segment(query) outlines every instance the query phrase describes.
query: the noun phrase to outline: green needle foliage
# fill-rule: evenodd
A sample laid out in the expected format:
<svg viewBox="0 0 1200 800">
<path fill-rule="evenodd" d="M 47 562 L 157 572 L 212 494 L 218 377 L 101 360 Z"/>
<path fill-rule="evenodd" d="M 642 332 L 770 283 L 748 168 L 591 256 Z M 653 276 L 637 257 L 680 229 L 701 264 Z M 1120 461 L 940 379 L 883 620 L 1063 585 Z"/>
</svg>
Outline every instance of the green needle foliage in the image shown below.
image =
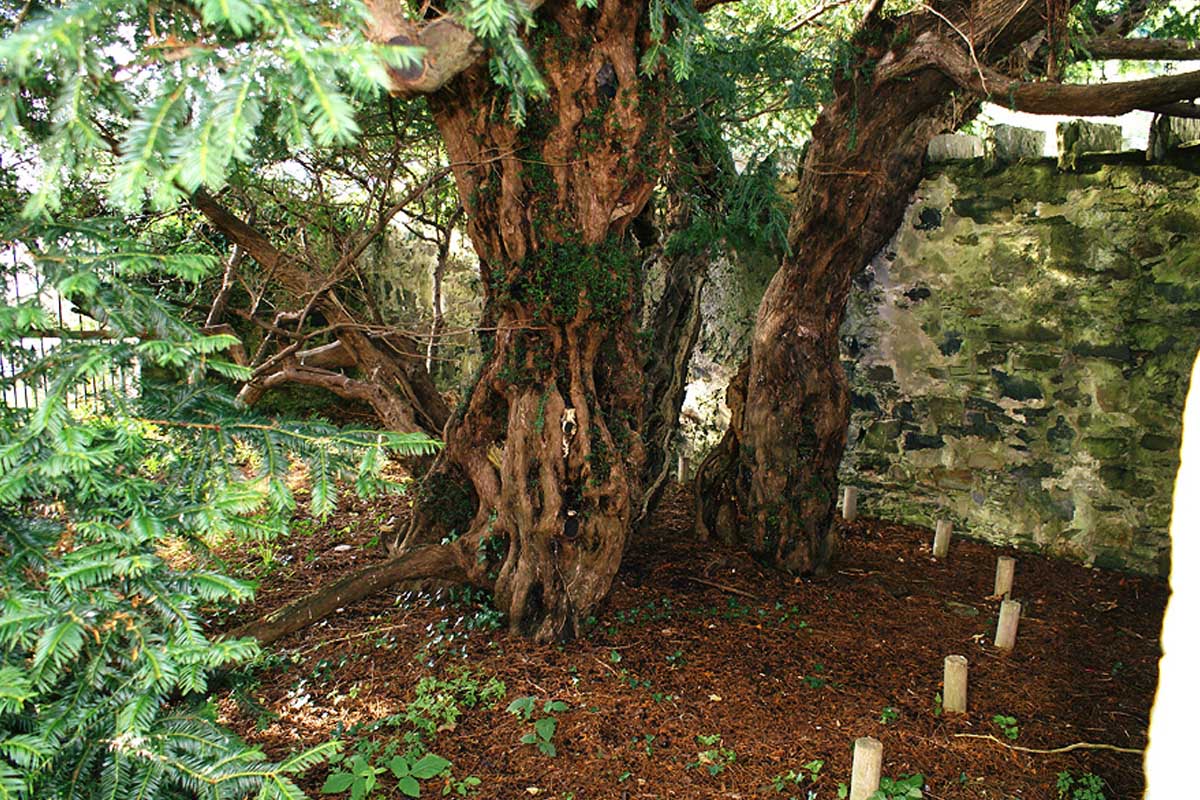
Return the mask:
<svg viewBox="0 0 1200 800">
<path fill-rule="evenodd" d="M 291 150 L 348 144 L 359 133 L 355 102 L 376 98 L 388 84 L 387 68 L 419 64 L 420 48 L 375 45 L 365 40 L 366 8 L 359 2 L 309 3 L 302 0 L 212 0 L 168 5 L 120 0 L 82 0 L 33 13 L 0 43 L 0 130 L 14 148 L 37 144 L 43 177 L 25 208 L 29 215 L 61 208 L 62 175 L 103 168 L 111 171 L 107 198 L 117 209 L 136 210 L 149 198 L 157 207 L 170 207 L 182 192 L 221 187 L 235 163 L 253 160 L 257 140 L 270 136 Z"/>
<path fill-rule="evenodd" d="M 31 254 L 46 283 L 40 292 L 0 308 L 0 356 L 22 368 L 18 380 L 44 387 L 32 408 L 4 406 L 0 412 L 0 798 L 301 798 L 291 776 L 327 758 L 338 746 L 332 742 L 274 763 L 217 723 L 206 701 L 210 673 L 245 662 L 259 651 L 252 639 L 216 639 L 202 624 L 219 609 L 251 598 L 255 587 L 226 574 L 207 546 L 216 539 L 264 539 L 282 534 L 296 504 L 285 478 L 300 463 L 308 469 L 313 514 L 324 515 L 334 506 L 336 480 L 351 480 L 365 494 L 389 488 L 382 473 L 387 451 L 430 453 L 437 443 L 421 436 L 338 430 L 328 425 L 279 421 L 251 413 L 235 404 L 221 380 L 246 371 L 222 356 L 233 337 L 201 335 L 145 285 L 152 274 L 194 281 L 215 266 L 210 256 L 191 253 L 159 255 L 120 234 L 120 226 L 92 223 L 86 226 L 28 225 L 7 241 Z M 43 354 L 28 349 L 29 338 L 52 326 L 45 309 L 55 292 L 101 324 L 106 338 L 73 339 Z M 120 368 L 136 367 L 141 375 L 130 394 L 114 390 L 81 406 L 79 388 Z"/>
</svg>

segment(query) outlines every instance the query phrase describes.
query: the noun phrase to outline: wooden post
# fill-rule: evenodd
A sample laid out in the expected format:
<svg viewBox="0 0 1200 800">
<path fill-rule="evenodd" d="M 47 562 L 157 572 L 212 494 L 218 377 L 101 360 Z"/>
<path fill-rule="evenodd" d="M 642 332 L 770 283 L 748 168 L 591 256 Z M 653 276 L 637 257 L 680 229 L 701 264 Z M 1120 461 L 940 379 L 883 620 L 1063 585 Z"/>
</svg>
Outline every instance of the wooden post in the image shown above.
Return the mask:
<svg viewBox="0 0 1200 800">
<path fill-rule="evenodd" d="M 689 462 L 687 457 L 683 451 L 681 450 L 678 455 L 677 474 L 677 481 L 680 483 L 686 483 L 688 479 L 689 469 Z"/>
<path fill-rule="evenodd" d="M 879 789 L 882 767 L 882 742 L 870 737 L 862 737 L 855 740 L 849 800 L 866 800 Z"/>
<path fill-rule="evenodd" d="M 857 510 L 858 488 L 853 486 L 845 486 L 843 496 L 843 518 L 848 522 L 854 521 L 857 516 Z"/>
<path fill-rule="evenodd" d="M 1001 605 L 995 641 L 995 647 L 1004 650 L 1012 650 L 1015 642 L 1021 610 L 1020 602 L 1012 600 L 1003 600 Z"/>
<path fill-rule="evenodd" d="M 1007 556 L 998 557 L 995 579 L 994 591 L 993 596 L 1005 598 L 1009 598 L 1013 587 L 1015 568 L 1015 559 Z"/>
<path fill-rule="evenodd" d="M 949 547 L 952 529 L 952 523 L 944 519 L 939 519 L 936 524 L 936 529 L 933 544 L 933 556 L 937 558 L 945 558 L 948 554 Z"/>
<path fill-rule="evenodd" d="M 963 655 L 948 655 L 944 661 L 943 712 L 948 713 L 966 713 L 967 701 L 968 661 Z"/>
</svg>

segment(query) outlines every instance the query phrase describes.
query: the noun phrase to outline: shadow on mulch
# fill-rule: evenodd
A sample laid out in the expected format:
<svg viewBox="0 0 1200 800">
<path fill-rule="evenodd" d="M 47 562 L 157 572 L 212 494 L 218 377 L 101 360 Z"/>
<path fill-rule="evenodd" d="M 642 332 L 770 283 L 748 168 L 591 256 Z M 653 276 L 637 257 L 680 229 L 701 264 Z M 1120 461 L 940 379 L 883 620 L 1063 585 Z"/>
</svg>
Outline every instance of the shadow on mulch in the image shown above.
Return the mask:
<svg viewBox="0 0 1200 800">
<path fill-rule="evenodd" d="M 480 626 L 490 618 L 475 601 L 392 594 L 371 598 L 278 643 L 282 663 L 259 674 L 251 696 L 275 716 L 257 716 L 228 697 L 221 706 L 231 724 L 276 757 L 403 710 L 420 678 L 463 670 L 504 681 L 508 698 L 491 709 L 471 709 L 431 747 L 454 764 L 454 776 L 481 778 L 477 798 L 670 798 L 837 797 L 837 783 L 848 780 L 853 738 L 873 735 L 884 744 L 884 775 L 925 774 L 928 798 L 1055 798 L 1059 771 L 1092 772 L 1105 780 L 1108 798 L 1140 798 L 1143 785 L 1141 756 L 1096 750 L 1047 755 L 1019 753 L 989 740 L 955 736 L 964 733 L 1003 735 L 993 716 L 1016 717 L 1019 746 L 1049 749 L 1083 741 L 1141 748 L 1157 680 L 1160 622 L 1168 593 L 1164 582 L 1018 553 L 1014 595 L 1025 603 L 1015 651 L 1004 655 L 991 646 L 999 603 L 989 599 L 999 547 L 956 538 L 945 561 L 930 558 L 931 531 L 872 519 L 842 525 L 838 568 L 826 581 L 797 581 L 762 568 L 740 553 L 692 540 L 691 498 L 675 486 L 645 534 L 634 537 L 606 607 L 588 637 L 564 647 L 539 646 Z M 405 516 L 404 504 L 385 508 L 349 499 L 328 525 L 285 542 L 281 563 L 264 579 L 258 602 L 238 615 L 246 620 L 384 554 L 373 542 L 382 519 Z M 554 740 L 559 755 L 551 759 L 519 741 L 530 728 L 503 710 L 510 699 L 527 695 L 566 702 Z M 960 653 L 970 661 L 969 713 L 958 718 L 938 714 L 943 658 Z M 776 792 L 771 779 L 816 759 L 825 762 L 817 780 Z M 714 775 L 700 762 L 697 736 L 719 736 L 725 768 Z M 301 784 L 315 797 L 326 773 L 318 767 Z"/>
</svg>

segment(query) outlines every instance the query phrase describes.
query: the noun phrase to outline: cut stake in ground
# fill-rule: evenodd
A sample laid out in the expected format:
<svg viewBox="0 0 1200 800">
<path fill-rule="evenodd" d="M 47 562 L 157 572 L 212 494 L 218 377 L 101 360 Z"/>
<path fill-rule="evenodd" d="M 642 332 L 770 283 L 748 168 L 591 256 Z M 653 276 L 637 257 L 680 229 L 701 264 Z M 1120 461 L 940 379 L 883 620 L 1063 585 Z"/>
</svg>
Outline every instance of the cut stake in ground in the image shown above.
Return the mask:
<svg viewBox="0 0 1200 800">
<path fill-rule="evenodd" d="M 1015 559 L 1007 556 L 998 557 L 993 596 L 1007 599 L 1010 597 L 1013 586 L 1015 567 Z"/>
<path fill-rule="evenodd" d="M 944 661 L 943 709 L 945 713 L 966 713 L 967 705 L 968 661 L 963 655 L 948 655 Z"/>
<path fill-rule="evenodd" d="M 1010 651 L 1014 648 L 1021 611 L 1021 603 L 1013 600 L 1002 600 L 994 645 L 1001 650 Z"/>
<path fill-rule="evenodd" d="M 933 545 L 933 556 L 940 559 L 945 558 L 948 554 L 952 530 L 952 522 L 943 519 L 936 522 L 936 530 Z"/>
<path fill-rule="evenodd" d="M 847 522 L 851 522 L 855 520 L 857 516 L 858 487 L 848 486 L 844 488 L 843 499 L 843 517 Z"/>
<path fill-rule="evenodd" d="M 869 737 L 861 737 L 855 740 L 852 768 L 851 784 L 849 796 L 850 800 L 866 800 L 879 789 L 882 767 L 882 744 L 879 740 Z"/>
</svg>

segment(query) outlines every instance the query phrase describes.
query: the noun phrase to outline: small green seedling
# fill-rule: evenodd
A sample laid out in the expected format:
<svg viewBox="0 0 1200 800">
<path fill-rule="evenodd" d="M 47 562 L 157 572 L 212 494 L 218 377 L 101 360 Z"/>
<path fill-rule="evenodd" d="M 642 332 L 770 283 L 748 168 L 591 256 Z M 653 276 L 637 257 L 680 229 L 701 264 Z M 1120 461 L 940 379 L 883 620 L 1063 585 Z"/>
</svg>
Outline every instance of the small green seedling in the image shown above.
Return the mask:
<svg viewBox="0 0 1200 800">
<path fill-rule="evenodd" d="M 1058 800 L 1107 800 L 1107 796 L 1103 793 L 1104 781 L 1098 776 L 1087 771 L 1077 776 L 1069 771 L 1058 772 L 1056 785 Z"/>
<path fill-rule="evenodd" d="M 453 794 L 459 797 L 467 797 L 479 787 L 482 783 L 481 779 L 472 775 L 459 780 L 451 778 L 443 789 L 442 795 L 447 796 Z"/>
<path fill-rule="evenodd" d="M 775 776 L 772 780 L 769 787 L 780 793 L 800 786 L 807 780 L 816 783 L 824 764 L 823 760 L 813 760 L 803 765 L 799 770 L 790 770 Z M 814 796 L 811 791 L 808 796 Z"/>
<path fill-rule="evenodd" d="M 420 797 L 420 787 L 418 781 L 435 777 L 441 774 L 450 766 L 450 762 L 436 755 L 428 753 L 418 759 L 410 760 L 404 756 L 400 755 L 393 756 L 387 763 L 387 767 L 397 779 L 397 786 L 407 797 Z"/>
<path fill-rule="evenodd" d="M 568 710 L 566 703 L 559 701 L 547 701 L 543 706 L 545 716 L 533 721 L 533 731 L 522 736 L 520 740 L 522 744 L 535 744 L 540 752 L 550 757 L 557 756 L 557 750 L 552 740 L 557 730 L 558 720 L 553 714 Z M 536 702 L 532 696 L 517 698 L 508 705 L 507 710 L 524 722 L 531 722 Z"/>
<path fill-rule="evenodd" d="M 385 768 L 372 766 L 364 756 L 355 755 L 343 762 L 343 770 L 331 773 L 327 778 L 321 790 L 323 794 L 334 794 L 350 790 L 350 800 L 363 800 L 373 791 L 378 781 L 378 775 L 386 771 Z"/>
<path fill-rule="evenodd" d="M 993 721 L 1001 730 L 1004 735 L 1011 740 L 1016 740 L 1019 735 L 1019 727 L 1017 719 L 1011 716 L 998 714 L 993 717 Z"/>
<path fill-rule="evenodd" d="M 721 735 L 717 734 L 703 734 L 695 736 L 697 743 L 706 749 L 697 752 L 697 760 L 688 764 L 688 768 L 704 767 L 713 776 L 719 775 L 736 762 L 736 754 L 732 749 L 724 747 Z"/>
<path fill-rule="evenodd" d="M 902 775 L 895 779 L 882 777 L 880 781 L 880 788 L 867 799 L 869 800 L 918 800 L 924 797 L 923 790 L 925 780 L 922 774 L 918 773 L 907 776 Z"/>
<path fill-rule="evenodd" d="M 881 711 L 880 722 L 883 724 L 889 724 L 898 720 L 900 715 L 898 709 L 891 706 L 887 706 Z"/>
<path fill-rule="evenodd" d="M 536 699 L 531 696 L 524 696 L 514 700 L 507 706 L 506 710 L 513 715 L 518 717 L 521 721 L 528 722 L 531 717 L 536 704 Z"/>
<path fill-rule="evenodd" d="M 433 754 L 426 754 L 418 759 L 410 759 L 401 755 L 396 755 L 389 759 L 385 767 L 375 766 L 363 755 L 355 755 L 343 762 L 344 769 L 330 774 L 321 789 L 323 794 L 334 794 L 349 791 L 349 800 L 365 800 L 377 786 L 379 775 L 389 771 L 397 780 L 397 788 L 408 797 L 420 797 L 420 781 L 441 775 L 451 766 L 449 761 Z"/>
</svg>

